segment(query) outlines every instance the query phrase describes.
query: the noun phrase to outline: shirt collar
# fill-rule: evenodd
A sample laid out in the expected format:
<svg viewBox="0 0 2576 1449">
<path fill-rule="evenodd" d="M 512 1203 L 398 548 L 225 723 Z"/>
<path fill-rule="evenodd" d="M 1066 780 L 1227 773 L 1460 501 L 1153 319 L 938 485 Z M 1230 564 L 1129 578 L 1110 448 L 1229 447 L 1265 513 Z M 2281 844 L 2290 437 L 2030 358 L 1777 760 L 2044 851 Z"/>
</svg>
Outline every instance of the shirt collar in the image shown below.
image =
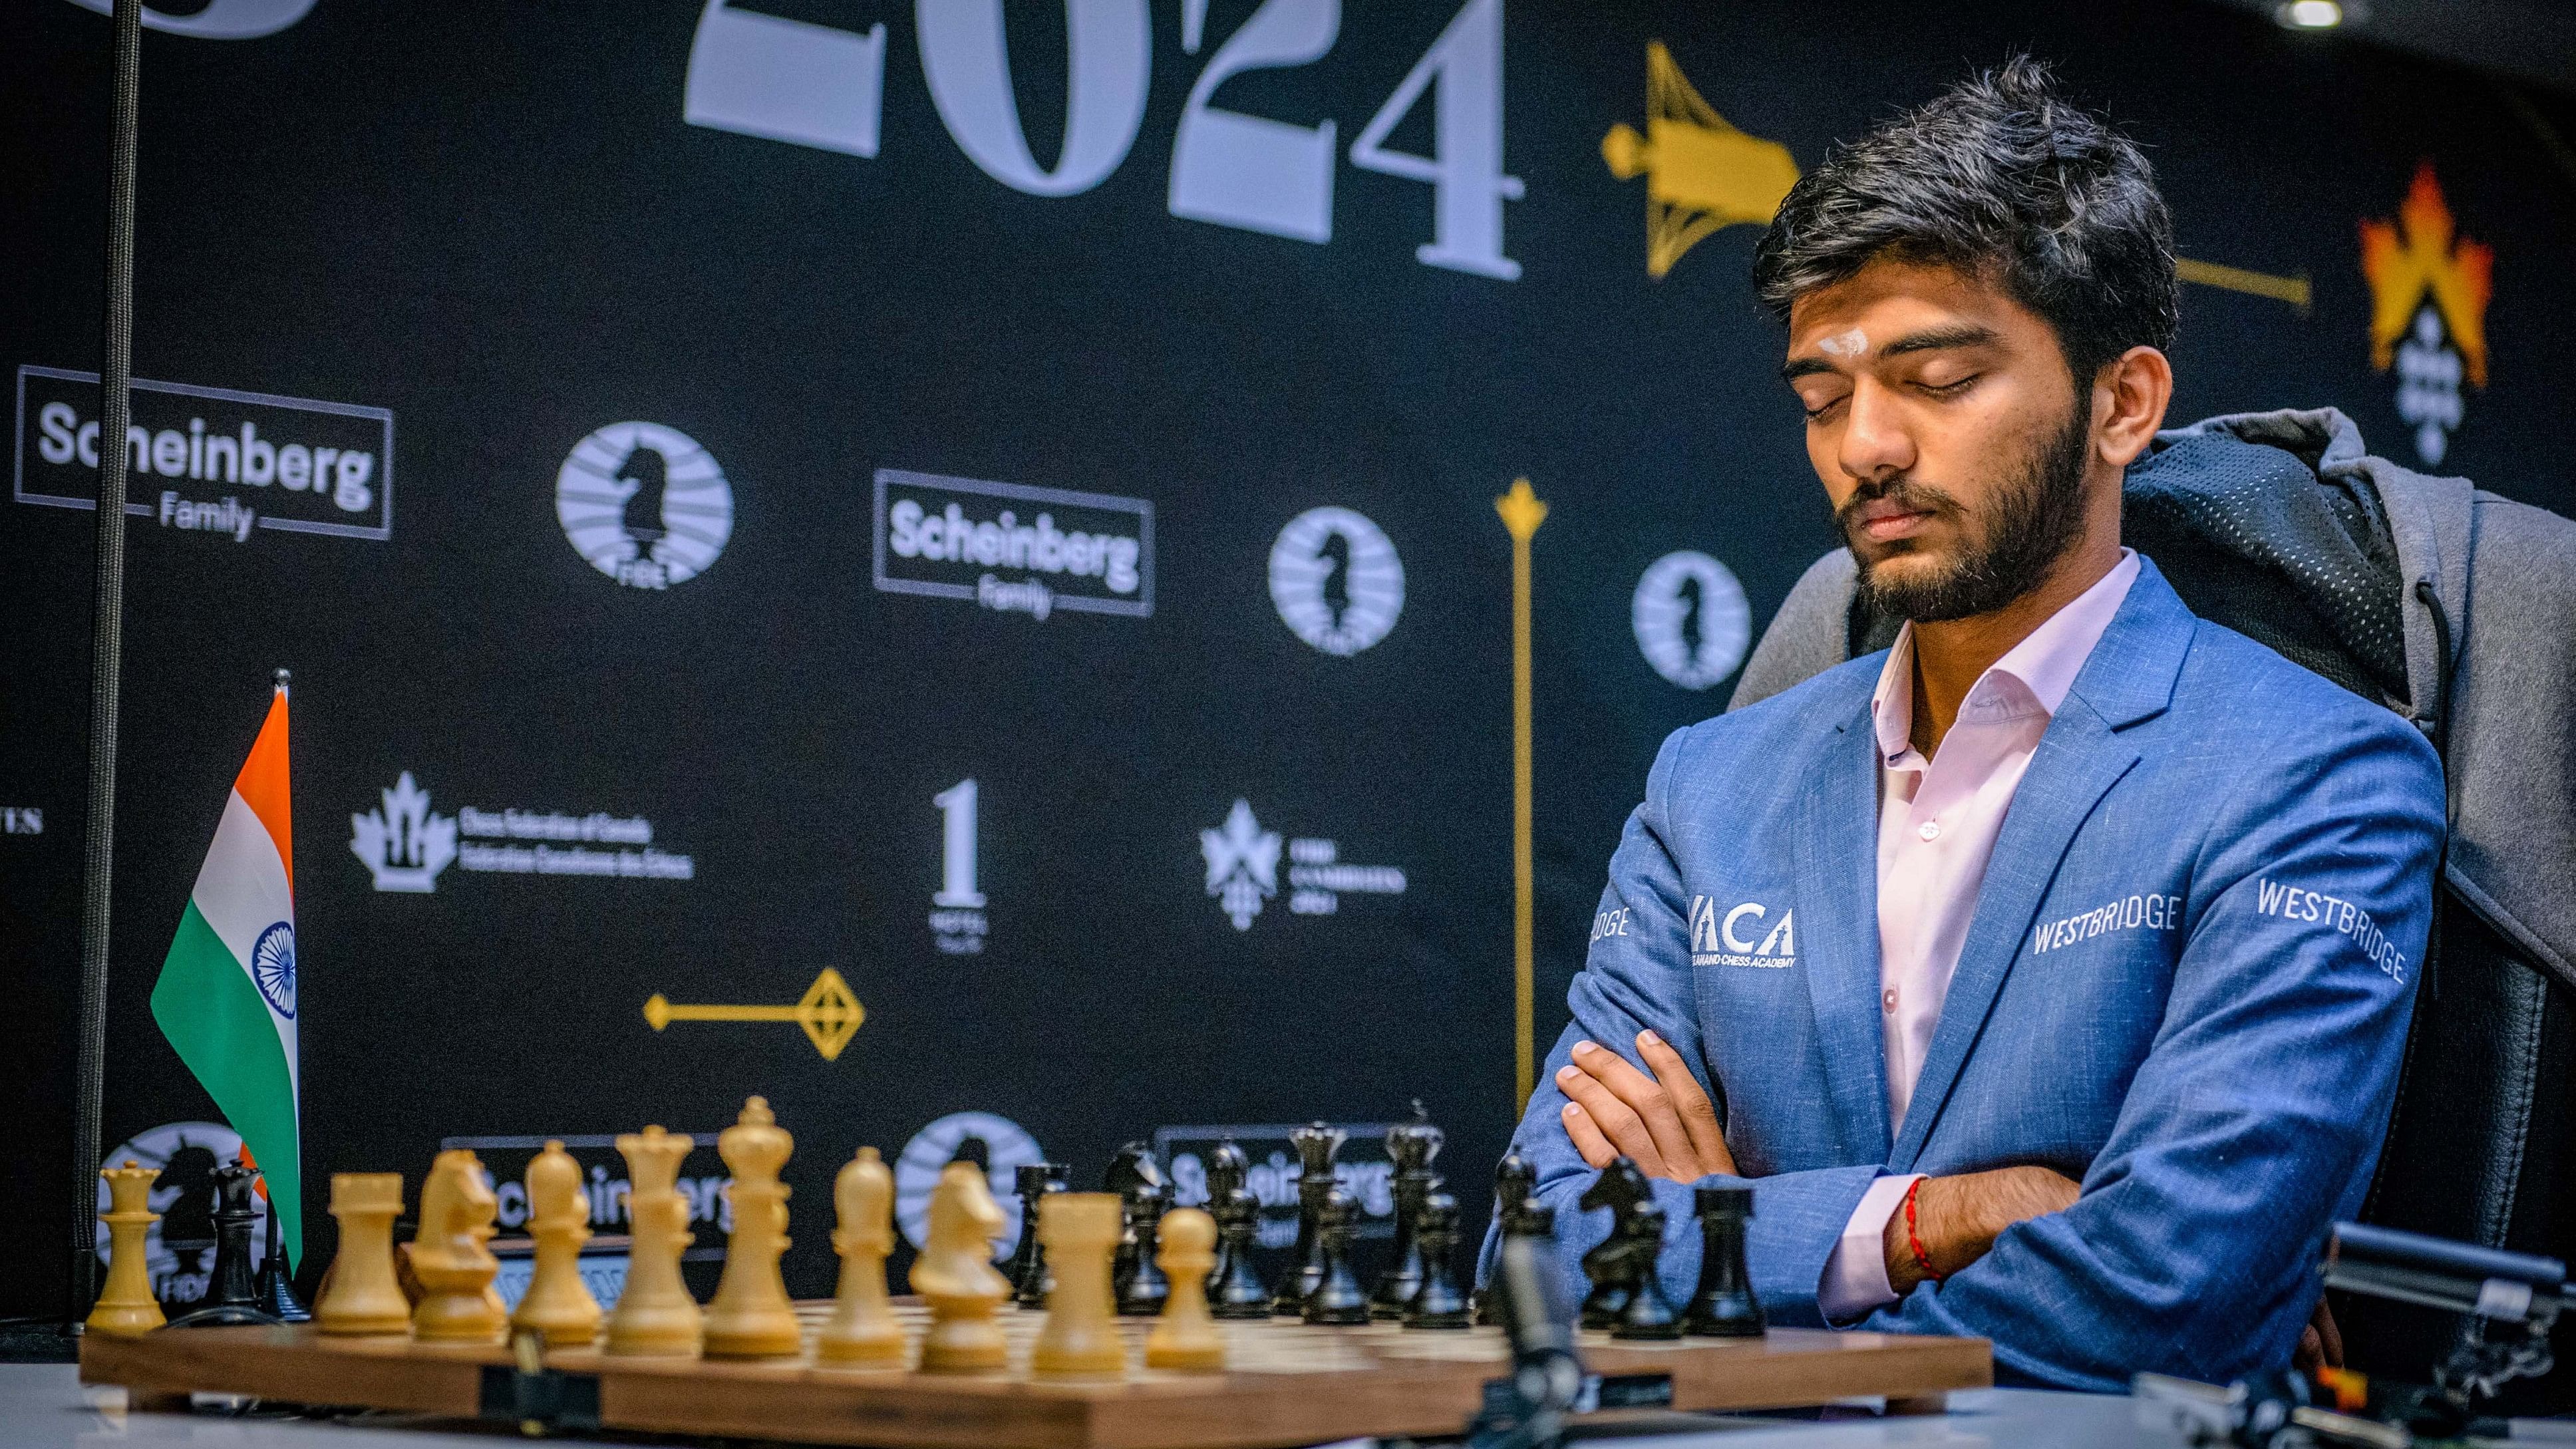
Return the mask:
<svg viewBox="0 0 2576 1449">
<path fill-rule="evenodd" d="M 2054 718 L 2078 673 L 2116 614 L 2140 571 L 2139 555 L 2123 547 L 2119 562 L 2100 580 L 2048 618 L 1981 675 L 1962 706 L 1961 723 L 1990 722 L 2035 710 Z M 1914 661 L 1913 626 L 1904 623 L 1884 665 L 1872 701 L 1876 742 L 1884 763 L 1893 766 L 1911 750 L 1911 716 Z"/>
</svg>

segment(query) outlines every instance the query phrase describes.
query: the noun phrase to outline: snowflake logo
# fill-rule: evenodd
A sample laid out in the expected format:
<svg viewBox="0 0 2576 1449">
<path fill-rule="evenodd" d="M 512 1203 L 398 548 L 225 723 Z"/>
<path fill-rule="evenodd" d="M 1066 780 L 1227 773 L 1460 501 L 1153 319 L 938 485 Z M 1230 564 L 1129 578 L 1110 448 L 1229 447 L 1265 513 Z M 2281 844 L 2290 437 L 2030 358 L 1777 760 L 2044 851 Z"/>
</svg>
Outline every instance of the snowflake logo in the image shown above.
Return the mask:
<svg viewBox="0 0 2576 1449">
<path fill-rule="evenodd" d="M 1221 828 L 1200 831 L 1201 847 L 1206 866 L 1206 892 L 1216 898 L 1238 931 L 1247 931 L 1268 898 L 1277 894 L 1277 865 L 1283 844 L 1279 833 L 1262 829 L 1246 799 L 1237 799 Z"/>
</svg>

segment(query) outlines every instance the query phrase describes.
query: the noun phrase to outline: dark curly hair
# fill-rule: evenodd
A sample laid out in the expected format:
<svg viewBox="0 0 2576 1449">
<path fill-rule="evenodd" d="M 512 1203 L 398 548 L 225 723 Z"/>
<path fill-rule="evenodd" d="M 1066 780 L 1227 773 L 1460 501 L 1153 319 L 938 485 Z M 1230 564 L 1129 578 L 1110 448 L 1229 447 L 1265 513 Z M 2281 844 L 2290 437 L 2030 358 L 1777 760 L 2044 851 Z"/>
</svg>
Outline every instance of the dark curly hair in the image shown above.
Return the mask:
<svg viewBox="0 0 2576 1449">
<path fill-rule="evenodd" d="M 1877 259 L 1941 264 L 1984 277 L 2051 324 L 2079 387 L 2132 345 L 2169 349 L 2178 324 L 2178 293 L 2170 217 L 2148 162 L 2134 142 L 2060 93 L 2046 65 L 2019 55 L 1840 147 L 1792 187 L 1756 250 L 1752 276 L 1757 295 L 1782 322 L 1799 296 L 1846 280 Z"/>
</svg>

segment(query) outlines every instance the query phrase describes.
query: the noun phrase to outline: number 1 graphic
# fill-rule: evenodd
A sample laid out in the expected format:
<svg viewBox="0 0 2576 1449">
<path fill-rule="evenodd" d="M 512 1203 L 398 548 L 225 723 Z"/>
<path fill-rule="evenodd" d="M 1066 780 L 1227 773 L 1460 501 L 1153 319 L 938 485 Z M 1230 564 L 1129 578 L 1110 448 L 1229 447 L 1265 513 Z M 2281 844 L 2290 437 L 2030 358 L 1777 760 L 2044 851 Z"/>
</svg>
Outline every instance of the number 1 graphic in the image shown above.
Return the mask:
<svg viewBox="0 0 2576 1449">
<path fill-rule="evenodd" d="M 977 889 L 977 782 L 969 777 L 932 798 L 944 815 L 942 888 L 934 894 L 934 905 L 945 908 L 981 909 L 987 900 Z"/>
</svg>

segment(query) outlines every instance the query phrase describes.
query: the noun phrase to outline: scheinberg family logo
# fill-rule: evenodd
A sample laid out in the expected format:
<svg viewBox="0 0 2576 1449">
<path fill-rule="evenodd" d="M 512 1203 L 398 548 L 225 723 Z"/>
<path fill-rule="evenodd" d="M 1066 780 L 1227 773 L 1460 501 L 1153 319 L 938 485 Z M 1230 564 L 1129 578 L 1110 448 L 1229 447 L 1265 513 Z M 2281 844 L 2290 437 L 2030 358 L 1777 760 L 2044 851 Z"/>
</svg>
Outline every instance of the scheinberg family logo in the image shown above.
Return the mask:
<svg viewBox="0 0 2576 1449">
<path fill-rule="evenodd" d="M 135 380 L 124 444 L 130 480 L 127 515 L 241 544 L 260 530 L 384 541 L 392 534 L 393 414 L 384 408 L 191 385 Z M 14 497 L 24 504 L 95 510 L 98 485 L 101 398 L 97 374 L 22 364 L 17 373 L 17 426 Z"/>
<path fill-rule="evenodd" d="M 925 474 L 887 468 L 875 472 L 873 584 L 878 590 L 971 602 L 989 610 L 1024 613 L 1042 621 L 1058 610 L 1149 617 L 1153 607 L 1152 505 L 1149 500 Z"/>
</svg>

